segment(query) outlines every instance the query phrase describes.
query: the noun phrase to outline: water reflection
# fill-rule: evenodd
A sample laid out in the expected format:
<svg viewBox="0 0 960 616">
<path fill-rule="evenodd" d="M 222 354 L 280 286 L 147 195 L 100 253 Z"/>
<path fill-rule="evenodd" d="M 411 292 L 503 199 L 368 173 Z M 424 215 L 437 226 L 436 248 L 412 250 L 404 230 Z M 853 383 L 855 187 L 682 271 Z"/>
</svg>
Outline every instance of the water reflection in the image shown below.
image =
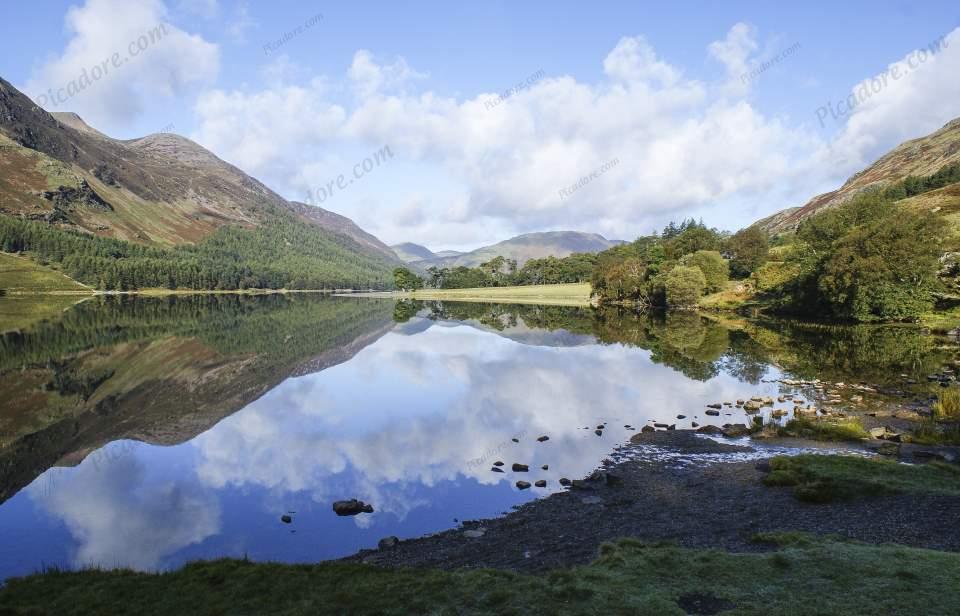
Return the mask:
<svg viewBox="0 0 960 616">
<path fill-rule="evenodd" d="M 459 520 L 496 515 L 521 502 L 559 489 L 558 478 L 584 476 L 632 434 L 624 425 L 746 422 L 741 410 L 725 409 L 719 418 L 704 417 L 704 404 L 757 394 L 776 395 L 776 384 L 763 381 L 786 371 L 803 375 L 813 367 L 851 381 L 903 373 L 922 374 L 952 357 L 953 350 L 912 329 L 826 330 L 794 324 L 711 320 L 691 315 L 638 315 L 573 308 L 394 302 L 303 297 L 103 302 L 3 340 L 0 374 L 5 428 L 0 489 L 13 497 L 0 506 L 0 542 L 11 548 L 0 553 L 0 577 L 32 571 L 44 563 L 75 567 L 95 565 L 157 569 L 177 566 L 190 559 L 246 555 L 259 560 L 312 561 L 349 554 L 387 535 L 411 537 L 452 527 Z M 375 514 L 340 519 L 331 512 L 331 501 L 355 497 L 374 504 Z M 495 460 L 528 464 L 532 472 L 521 475 L 491 472 Z M 518 479 L 547 479 L 549 487 L 519 492 L 512 485 Z M 608 427 L 598 438 L 593 429 L 604 421 Z M 284 513 L 294 517 L 290 526 L 279 522 Z"/>
</svg>

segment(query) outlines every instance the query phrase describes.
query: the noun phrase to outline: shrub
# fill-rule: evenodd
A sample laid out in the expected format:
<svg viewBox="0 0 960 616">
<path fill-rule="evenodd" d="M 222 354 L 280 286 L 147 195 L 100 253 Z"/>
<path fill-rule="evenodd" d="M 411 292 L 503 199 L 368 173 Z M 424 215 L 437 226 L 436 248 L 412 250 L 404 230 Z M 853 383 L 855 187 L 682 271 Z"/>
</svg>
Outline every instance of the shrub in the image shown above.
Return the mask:
<svg viewBox="0 0 960 616">
<path fill-rule="evenodd" d="M 680 265 L 671 270 L 665 277 L 664 286 L 667 306 L 674 309 L 691 309 L 696 307 L 698 298 L 702 295 L 706 286 L 706 280 L 704 274 L 699 268 Z"/>
<path fill-rule="evenodd" d="M 706 280 L 705 292 L 712 293 L 721 290 L 729 279 L 730 268 L 728 262 L 716 251 L 700 250 L 694 253 L 684 256 L 681 260 L 682 265 L 699 268 L 702 272 Z"/>
<path fill-rule="evenodd" d="M 731 255 L 730 269 L 734 276 L 740 278 L 748 276 L 764 263 L 768 256 L 769 243 L 767 233 L 754 225 L 736 232 L 727 242 L 727 249 Z"/>
</svg>

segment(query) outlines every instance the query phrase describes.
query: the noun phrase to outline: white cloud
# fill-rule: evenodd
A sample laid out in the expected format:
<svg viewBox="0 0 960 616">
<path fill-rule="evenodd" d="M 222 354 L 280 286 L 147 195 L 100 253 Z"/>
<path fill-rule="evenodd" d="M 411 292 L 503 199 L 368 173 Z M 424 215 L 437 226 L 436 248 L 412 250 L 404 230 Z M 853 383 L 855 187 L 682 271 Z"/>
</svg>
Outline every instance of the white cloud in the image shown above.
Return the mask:
<svg viewBox="0 0 960 616">
<path fill-rule="evenodd" d="M 197 35 L 191 35 L 170 23 L 165 6 L 160 0 L 133 2 L 122 0 L 89 0 L 82 6 L 69 8 L 64 22 L 71 37 L 62 54 L 51 58 L 34 71 L 24 90 L 49 111 L 75 111 L 91 123 L 106 130 L 127 126 L 149 106 L 161 104 L 158 100 L 184 94 L 189 86 L 206 82 L 218 72 L 219 48 Z"/>
<path fill-rule="evenodd" d="M 227 24 L 226 28 L 228 36 L 235 41 L 242 42 L 246 40 L 246 35 L 247 31 L 258 26 L 257 22 L 250 16 L 249 11 L 246 5 L 239 5 L 230 20 Z"/>
<path fill-rule="evenodd" d="M 388 144 L 398 156 L 390 164 L 404 175 L 378 171 L 375 179 L 364 180 L 364 190 L 323 205 L 373 224 L 371 230 L 390 242 L 414 240 L 438 249 L 499 240 L 505 235 L 532 230 L 571 228 L 627 239 L 694 212 L 707 214 L 707 223 L 734 228 L 783 207 L 802 204 L 816 192 L 834 186 L 886 148 L 939 127 L 954 115 L 960 81 L 956 80 L 960 47 L 953 34 L 945 49 L 854 111 L 841 139 L 832 144 L 809 122 L 765 115 L 747 99 L 749 84 L 741 78 L 769 54 L 760 48 L 754 28 L 739 22 L 722 39 L 709 45 L 706 52 L 724 66 L 724 74 L 710 83 L 689 77 L 663 57 L 641 36 L 622 38 L 602 61 L 603 77 L 594 83 L 563 75 L 546 75 L 492 107 L 498 93 L 485 91 L 469 97 L 442 96 L 431 90 L 402 58 L 382 63 L 362 49 L 333 88 L 307 87 L 313 94 L 297 115 L 296 130 L 236 131 L 213 104 L 199 107 L 204 143 L 232 161 L 277 171 L 273 184 L 287 194 L 302 195 L 306 187 L 323 184 L 357 161 L 332 152 L 352 152 Z M 285 100 L 291 85 L 273 86 L 257 93 L 220 93 L 238 116 L 255 116 L 269 126 L 298 111 L 281 105 L 263 105 L 262 100 Z M 559 192 L 615 158 L 620 164 L 564 199 Z M 352 89 L 358 99 L 341 107 L 332 103 Z M 305 134 L 310 134 L 314 148 L 301 148 Z"/>
<path fill-rule="evenodd" d="M 724 65 L 727 73 L 727 82 L 723 86 L 725 93 L 733 95 L 744 95 L 749 89 L 749 82 L 741 78 L 751 69 L 751 56 L 758 50 L 755 29 L 744 23 L 737 23 L 732 27 L 723 41 L 716 41 L 710 44 L 708 48 L 710 55 Z"/>
<path fill-rule="evenodd" d="M 901 142 L 922 136 L 934 131 L 958 116 L 958 104 L 960 91 L 960 27 L 942 37 L 907 54 L 901 59 L 889 65 L 886 70 L 855 85 L 850 93 L 828 103 L 815 111 L 825 124 L 839 121 L 845 124 L 834 145 L 836 155 L 847 160 L 851 171 L 858 170 Z"/>
</svg>

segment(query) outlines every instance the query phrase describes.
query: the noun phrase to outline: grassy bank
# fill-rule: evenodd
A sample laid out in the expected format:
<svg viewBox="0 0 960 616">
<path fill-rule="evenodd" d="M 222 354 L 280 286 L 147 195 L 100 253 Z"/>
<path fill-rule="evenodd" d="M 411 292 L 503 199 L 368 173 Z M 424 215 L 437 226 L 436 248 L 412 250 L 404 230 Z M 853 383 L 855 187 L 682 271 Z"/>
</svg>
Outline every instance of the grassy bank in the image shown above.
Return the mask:
<svg viewBox="0 0 960 616">
<path fill-rule="evenodd" d="M 566 613 L 571 614 L 678 614 L 695 613 L 754 614 L 840 613 L 845 614 L 945 614 L 960 611 L 960 597 L 953 590 L 960 571 L 960 554 L 887 545 L 877 546 L 793 536 L 763 538 L 783 546 L 775 552 L 741 553 L 645 545 L 632 539 L 604 545 L 597 561 L 590 565 L 533 576 L 493 570 L 437 570 L 381 569 L 357 564 L 282 565 L 230 560 L 195 563 L 168 574 L 148 574 L 125 571 L 51 572 L 8 581 L 0 593 L 0 613 L 9 614 L 241 614 L 410 614 Z"/>
<path fill-rule="evenodd" d="M 935 463 L 924 465 L 907 465 L 888 460 L 863 458 L 847 456 L 802 455 L 778 457 L 771 460 L 771 472 L 765 479 L 764 483 L 770 486 L 792 486 L 798 499 L 813 502 L 830 502 L 897 493 L 926 494 L 960 496 L 960 466 Z"/>
<path fill-rule="evenodd" d="M 469 301 L 485 302 L 508 301 L 512 303 L 532 303 L 550 305 L 561 305 L 582 306 L 590 304 L 590 285 L 586 283 L 575 283 L 573 284 L 536 285 L 458 289 L 424 289 L 413 292 L 390 294 L 394 297 L 427 300 Z"/>
<path fill-rule="evenodd" d="M 50 268 L 38 264 L 26 258 L 7 253 L 0 253 L 0 289 L 5 290 L 8 294 L 21 293 L 31 293 L 90 294 L 94 291 L 88 287 L 77 282 L 63 274 Z"/>
</svg>

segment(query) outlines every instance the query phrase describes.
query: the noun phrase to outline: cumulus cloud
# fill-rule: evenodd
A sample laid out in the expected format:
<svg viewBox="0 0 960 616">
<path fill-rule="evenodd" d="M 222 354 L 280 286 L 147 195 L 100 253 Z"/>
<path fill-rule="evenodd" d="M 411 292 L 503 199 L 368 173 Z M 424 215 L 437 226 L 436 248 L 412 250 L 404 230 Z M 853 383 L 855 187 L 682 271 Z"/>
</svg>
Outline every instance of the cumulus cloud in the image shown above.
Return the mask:
<svg viewBox="0 0 960 616">
<path fill-rule="evenodd" d="M 371 230 L 390 242 L 414 239 L 437 248 L 500 240 L 504 235 L 535 230 L 571 228 L 628 239 L 686 215 L 707 213 L 708 223 L 729 226 L 746 224 L 777 209 L 804 203 L 814 192 L 834 186 L 877 154 L 907 137 L 928 133 L 949 119 L 960 83 L 955 78 L 960 43 L 949 41 L 943 51 L 854 111 L 836 144 L 806 121 L 764 114 L 748 99 L 750 83 L 742 78 L 766 56 L 754 27 L 739 22 L 720 40 L 707 45 L 706 53 L 724 67 L 724 73 L 709 83 L 686 75 L 640 36 L 623 37 L 599 63 L 603 77 L 590 83 L 567 75 L 546 75 L 502 100 L 494 90 L 466 97 L 439 95 L 403 59 L 379 60 L 369 51 L 358 51 L 336 86 L 324 89 L 283 84 L 255 92 L 220 92 L 215 100 L 230 101 L 235 115 L 260 117 L 266 126 L 297 113 L 297 130 L 253 131 L 244 139 L 226 126 L 218 105 L 200 105 L 201 141 L 232 161 L 278 172 L 270 181 L 282 191 L 300 198 L 306 188 L 324 184 L 355 161 L 331 154 L 389 144 L 397 156 L 392 165 L 405 173 L 378 172 L 377 179 L 365 180 L 365 189 L 323 205 L 371 223 Z M 288 88 L 309 88 L 309 103 L 297 109 L 261 105 L 260 100 L 285 99 Z M 356 97 L 341 106 L 330 102 L 351 91 Z M 619 163 L 603 174 L 583 182 L 614 159 Z M 560 191 L 574 184 L 583 185 L 570 196 Z M 310 133 L 314 149 L 298 147 Z"/>
<path fill-rule="evenodd" d="M 856 170 L 871 162 L 895 145 L 909 139 L 920 137 L 938 129 L 958 115 L 957 102 L 960 96 L 960 27 L 908 53 L 902 58 L 890 64 L 886 70 L 855 85 L 850 92 L 825 103 L 816 110 L 818 119 L 822 117 L 824 123 L 844 122 L 842 131 L 832 146 L 834 155 L 846 159 L 851 170 Z"/>
<path fill-rule="evenodd" d="M 83 6 L 70 7 L 64 21 L 71 38 L 62 54 L 50 58 L 36 69 L 24 89 L 48 111 L 74 111 L 98 127 L 109 129 L 127 126 L 156 100 L 181 95 L 192 85 L 204 83 L 216 75 L 219 61 L 218 47 L 199 36 L 187 33 L 169 22 L 166 8 L 160 0 L 133 2 L 122 0 L 88 0 Z"/>
</svg>

